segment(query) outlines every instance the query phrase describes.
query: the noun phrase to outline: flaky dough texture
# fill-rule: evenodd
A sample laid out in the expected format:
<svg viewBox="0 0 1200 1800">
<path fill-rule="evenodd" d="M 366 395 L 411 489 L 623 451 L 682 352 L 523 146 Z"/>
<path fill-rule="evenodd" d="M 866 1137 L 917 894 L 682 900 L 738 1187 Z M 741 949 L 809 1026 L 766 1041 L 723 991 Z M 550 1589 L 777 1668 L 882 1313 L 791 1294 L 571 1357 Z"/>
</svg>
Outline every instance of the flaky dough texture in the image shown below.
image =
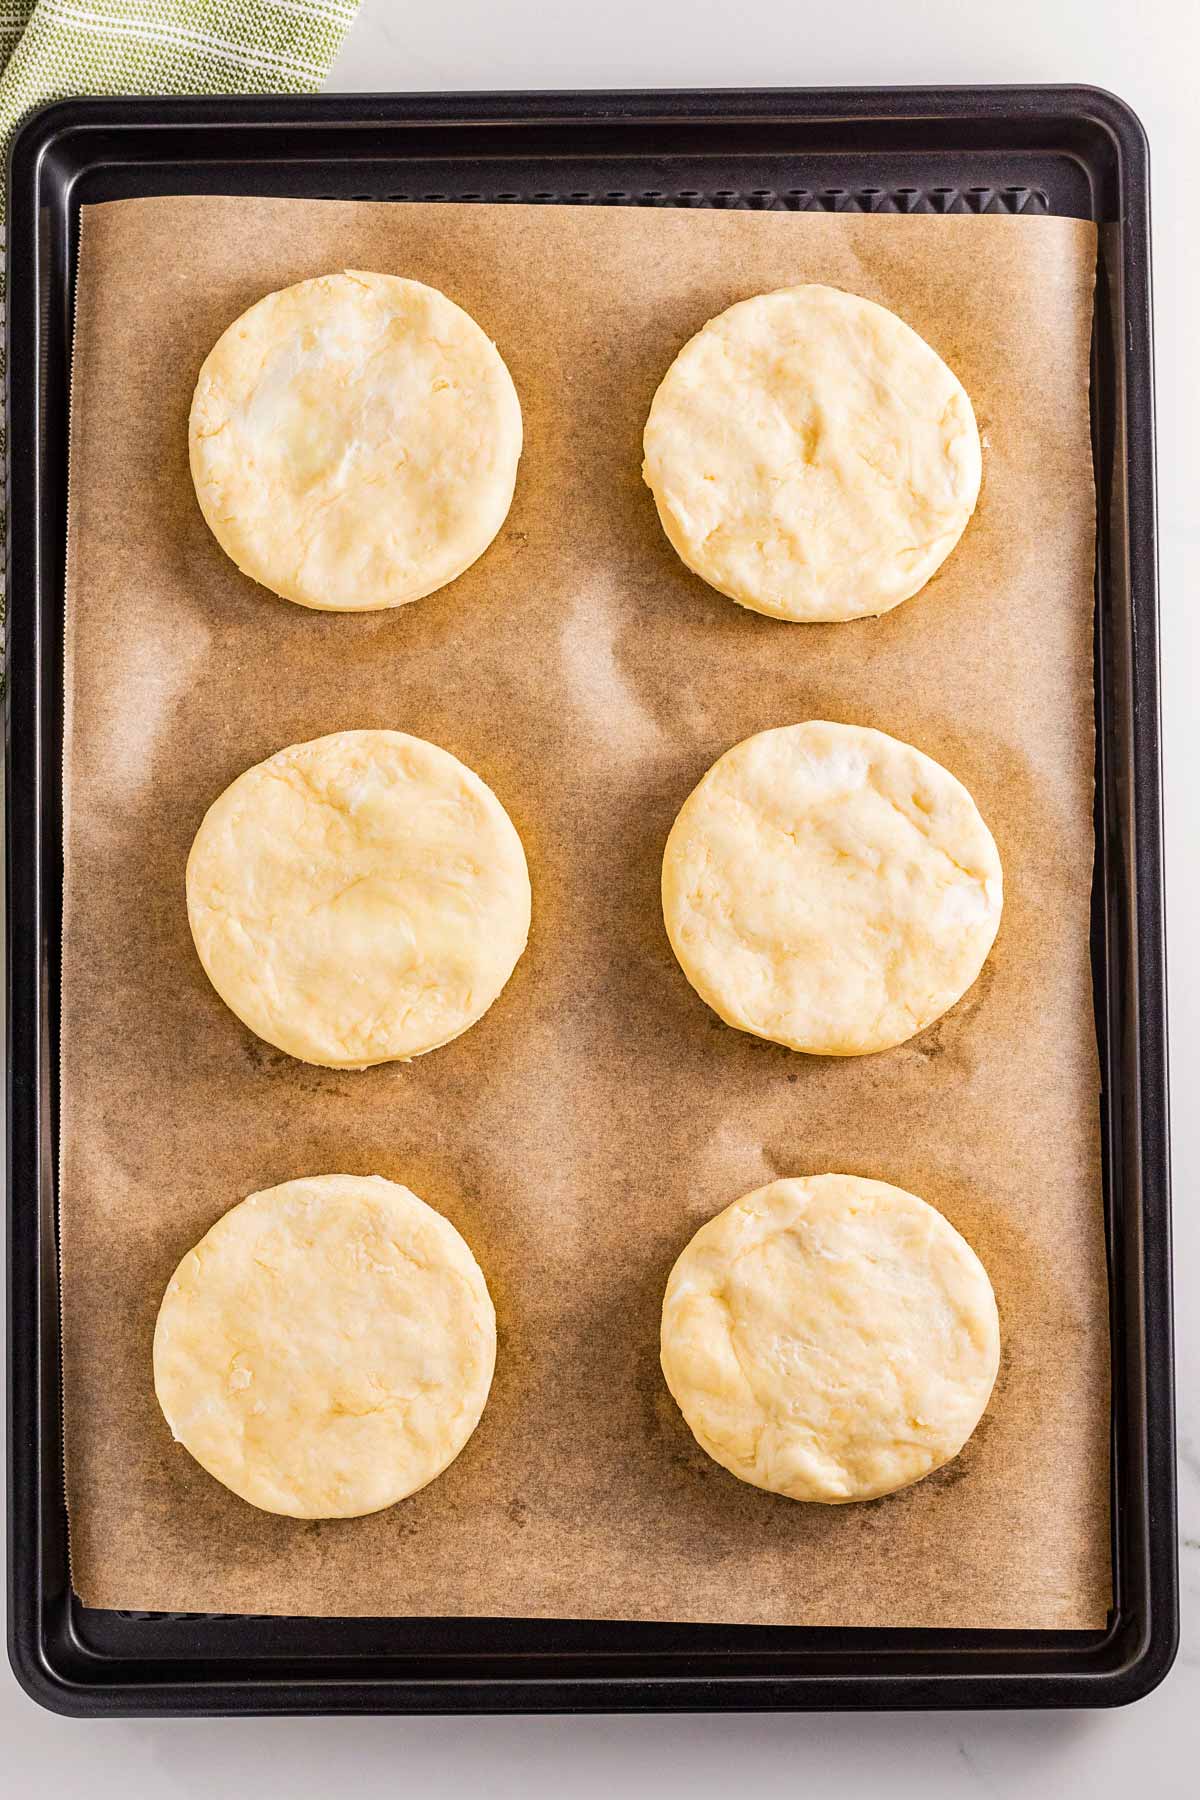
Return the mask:
<svg viewBox="0 0 1200 1800">
<path fill-rule="evenodd" d="M 181 1261 L 163 1297 L 153 1341 L 155 1391 L 173 1435 L 211 1475 L 255 1507 L 300 1518 L 352 1517 L 382 1509 L 425 1486 L 457 1456 L 478 1423 L 488 1395 L 495 1361 L 495 1317 L 485 1280 L 467 1244 L 448 1221 L 401 1185 L 374 1176 L 326 1175 L 291 1181 L 252 1195 L 228 1211 Z"/>
<path fill-rule="evenodd" d="M 740 301 L 703 327 L 680 351 L 654 397 L 644 433 L 644 477 L 653 493 L 664 530 L 682 560 L 709 584 L 751 610 L 793 621 L 840 621 L 881 614 L 913 595 L 928 581 L 958 541 L 975 507 L 981 476 L 980 438 L 970 400 L 957 378 L 929 345 L 889 310 L 852 294 L 814 283 Z"/>
<path fill-rule="evenodd" d="M 265 296 L 225 330 L 201 368 L 191 409 L 189 436 L 191 470 L 200 507 L 218 542 L 244 573 L 292 602 L 325 610 L 375 610 L 411 602 L 455 579 L 486 550 L 509 512 L 522 442 L 521 411 L 513 383 L 499 352 L 472 318 L 437 289 L 393 275 L 348 271 L 319 277 Z"/>
<path fill-rule="evenodd" d="M 208 977 L 225 1003 L 259 1037 L 303 1061 L 342 1069 L 410 1059 L 452 1040 L 482 1016 L 503 988 L 525 947 L 530 921 L 530 885 L 521 841 L 501 803 L 481 779 L 447 751 L 403 732 L 372 730 L 337 733 L 284 749 L 239 776 L 210 807 L 193 842 L 186 873 L 187 906 L 194 942 Z"/>
<path fill-rule="evenodd" d="M 987 1273 L 968 1244 L 941 1213 L 916 1196 L 883 1182 L 840 1174 L 775 1181 L 743 1197 L 700 1228 L 679 1258 L 667 1283 L 662 1315 L 661 1364 L 669 1388 L 702 1449 L 742 1481 L 799 1500 L 835 1503 L 872 1499 L 917 1481 L 959 1453 L 984 1411 L 997 1373 L 1000 1341 L 997 1308 Z"/>
<path fill-rule="evenodd" d="M 920 1032 L 954 1004 L 976 979 L 997 933 L 1002 907 L 1001 867 L 995 844 L 967 789 L 940 764 L 913 747 L 869 727 L 814 721 L 760 732 L 724 753 L 685 802 L 668 837 L 662 870 L 662 901 L 667 934 L 684 973 L 702 998 L 730 1025 L 807 1053 L 846 1056 L 885 1050 Z"/>
</svg>

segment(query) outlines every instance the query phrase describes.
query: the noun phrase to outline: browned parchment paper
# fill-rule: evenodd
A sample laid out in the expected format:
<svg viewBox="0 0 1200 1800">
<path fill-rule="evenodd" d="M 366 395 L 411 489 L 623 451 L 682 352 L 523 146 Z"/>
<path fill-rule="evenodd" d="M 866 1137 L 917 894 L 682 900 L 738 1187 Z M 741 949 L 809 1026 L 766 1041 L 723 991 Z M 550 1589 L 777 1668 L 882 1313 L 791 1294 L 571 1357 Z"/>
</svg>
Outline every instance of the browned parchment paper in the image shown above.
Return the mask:
<svg viewBox="0 0 1200 1800">
<path fill-rule="evenodd" d="M 329 1614 L 502 1614 L 877 1625 L 1080 1627 L 1102 1624 L 1110 1592 L 1107 1509 L 1108 1353 L 1090 969 L 1093 515 L 1087 396 L 1094 239 L 1090 226 L 1052 219 L 852 217 L 558 208 L 397 206 L 194 198 L 119 203 L 84 210 L 71 471 L 62 1200 L 68 1491 L 75 1586 L 87 1602 L 107 1607 Z M 151 1391 L 152 1322 L 174 1263 L 230 1204 L 260 1186 L 325 1171 L 376 1172 L 407 1182 L 460 1227 L 486 1270 L 501 1326 L 496 1382 L 479 1431 L 445 1476 L 397 1508 L 358 1522 L 302 1523 L 257 1513 L 210 1480 L 170 1438 Z M 192 950 L 184 909 L 184 859 L 204 809 L 235 775 L 283 745 L 344 727 L 400 727 L 447 746 L 493 785 L 524 837 L 535 890 L 531 945 L 499 1002 L 465 1037 L 410 1066 L 343 1074 L 300 1065 L 253 1038 L 216 998 Z M 450 588 L 391 614 L 320 616 L 281 601 L 241 576 L 206 531 L 188 480 L 185 424 L 198 365 L 223 327 L 264 292 L 341 265 L 405 272 L 447 290 L 497 339 L 521 394 L 527 439 L 513 512 L 491 551 Z M 952 1014 L 904 1048 L 861 1060 L 812 1060 L 723 1027 L 691 990 L 670 955 L 657 898 L 662 847 L 677 807 L 718 753 L 756 729 L 815 716 L 868 723 L 915 742 L 966 781 L 996 835 L 1006 871 L 1005 921 L 982 979 Z M 771 1177 L 829 1169 L 881 1176 L 938 1204 L 981 1253 L 997 1289 L 1005 1345 L 1000 1383 L 978 1434 L 957 1462 L 904 1494 L 854 1508 L 804 1506 L 742 1486 L 693 1445 L 656 1364 L 659 1300 L 671 1262 L 702 1219 Z M 687 573 L 667 544 L 640 478 L 640 431 L 657 381 L 686 337 L 734 299 L 804 279 L 837 282 L 896 309 L 948 359 L 974 397 L 986 443 L 982 503 L 961 545 L 927 591 L 879 621 L 804 628 L 746 613 Z"/>
</svg>

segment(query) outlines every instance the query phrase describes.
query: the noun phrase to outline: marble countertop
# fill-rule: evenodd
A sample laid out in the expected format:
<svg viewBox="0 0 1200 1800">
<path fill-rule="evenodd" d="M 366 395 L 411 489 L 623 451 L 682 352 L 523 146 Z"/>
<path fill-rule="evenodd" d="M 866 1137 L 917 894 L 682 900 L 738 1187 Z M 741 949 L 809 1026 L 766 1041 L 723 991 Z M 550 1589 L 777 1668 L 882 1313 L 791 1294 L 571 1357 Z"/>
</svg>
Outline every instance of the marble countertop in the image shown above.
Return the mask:
<svg viewBox="0 0 1200 1800">
<path fill-rule="evenodd" d="M 619 0 L 548 8 L 534 0 L 462 0 L 434 9 L 406 0 L 366 0 L 328 85 L 346 91 L 598 87 L 1088 82 L 1116 90 L 1138 110 L 1150 137 L 1153 160 L 1166 787 L 1170 940 L 1181 1556 L 1185 1632 L 1176 1668 L 1154 1695 L 1121 1713 L 406 1720 L 258 1720 L 79 1723 L 41 1713 L 0 1671 L 0 1796 L 45 1791 L 103 1797 L 251 1794 L 316 1800 L 344 1786 L 359 1796 L 495 1797 L 722 1796 L 737 1782 L 758 1800 L 786 1793 L 868 1800 L 969 1795 L 1106 1799 L 1142 1785 L 1157 1797 L 1194 1793 L 1200 1734 L 1200 1309 L 1189 1305 L 1191 1285 L 1200 1283 L 1200 1224 L 1191 1172 L 1200 1162 L 1200 1115 L 1191 1087 L 1200 1077 L 1200 937 L 1193 922 L 1200 883 L 1200 785 L 1194 774 L 1200 620 L 1194 592 L 1200 462 L 1192 420 L 1200 387 L 1200 236 L 1192 225 L 1190 184 L 1200 148 L 1195 72 L 1200 60 L 1200 7 L 1187 0 L 1006 0 L 1002 7 L 975 0 L 845 0 L 834 8 L 801 8 L 781 0 Z"/>
</svg>

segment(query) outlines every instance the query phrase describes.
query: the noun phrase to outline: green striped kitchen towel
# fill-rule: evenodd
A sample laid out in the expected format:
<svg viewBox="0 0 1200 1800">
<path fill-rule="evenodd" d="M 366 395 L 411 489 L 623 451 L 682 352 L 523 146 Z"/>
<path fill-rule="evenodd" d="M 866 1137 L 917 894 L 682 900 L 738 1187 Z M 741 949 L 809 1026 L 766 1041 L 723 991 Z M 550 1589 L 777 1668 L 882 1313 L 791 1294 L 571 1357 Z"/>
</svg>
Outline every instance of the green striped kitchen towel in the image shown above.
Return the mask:
<svg viewBox="0 0 1200 1800">
<path fill-rule="evenodd" d="M 8 150 L 18 125 L 30 111 L 54 99 L 80 95 L 162 93 L 303 92 L 320 87 L 358 9 L 359 0 L 35 0 L 0 0 L 0 170 L 6 169 Z M 6 203 L 0 173 L 0 251 Z M 0 259 L 0 328 L 3 322 L 4 274 Z M 0 385 L 4 376 L 3 334 L 0 329 Z M 3 620 L 3 588 L 0 584 L 0 627 Z M 0 437 L 0 459 L 4 454 L 5 430 Z"/>
</svg>

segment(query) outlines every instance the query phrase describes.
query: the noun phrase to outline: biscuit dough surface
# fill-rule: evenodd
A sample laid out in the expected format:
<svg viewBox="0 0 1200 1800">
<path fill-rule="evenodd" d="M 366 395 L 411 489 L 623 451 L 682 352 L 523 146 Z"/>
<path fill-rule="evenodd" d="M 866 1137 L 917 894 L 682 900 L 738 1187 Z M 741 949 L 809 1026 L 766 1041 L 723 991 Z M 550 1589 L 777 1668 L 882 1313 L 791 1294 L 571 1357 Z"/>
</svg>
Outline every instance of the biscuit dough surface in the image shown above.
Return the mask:
<svg viewBox="0 0 1200 1800">
<path fill-rule="evenodd" d="M 292 1181 L 252 1195 L 228 1211 L 181 1261 L 164 1295 L 153 1340 L 155 1393 L 174 1436 L 212 1476 L 257 1508 L 301 1518 L 352 1517 L 382 1509 L 426 1485 L 455 1458 L 477 1425 L 489 1392 L 495 1357 L 495 1317 L 487 1286 L 470 1249 L 451 1223 L 402 1186 L 378 1177 L 327 1175 Z"/>
<path fill-rule="evenodd" d="M 691 985 L 727 1024 L 807 1053 L 846 1056 L 888 1049 L 924 1029 L 957 1001 L 976 979 L 997 933 L 1002 907 L 1002 870 L 994 841 L 967 790 L 943 766 L 913 747 L 869 727 L 812 721 L 760 732 L 722 755 L 685 802 L 667 839 L 662 872 L 663 915 L 672 948 Z"/>
<path fill-rule="evenodd" d="M 980 439 L 971 402 L 957 378 L 929 345 L 888 309 L 839 289 L 812 284 L 757 296 L 737 303 L 703 327 L 680 351 L 654 397 L 644 432 L 644 477 L 654 495 L 663 529 L 682 560 L 709 584 L 751 610 L 793 621 L 841 621 L 884 613 L 919 591 L 954 548 L 975 508 L 981 477 Z"/>
<path fill-rule="evenodd" d="M 191 469 L 201 511 L 219 543 L 244 573 L 287 599 L 318 610 L 374 610 L 411 602 L 455 579 L 484 552 L 502 525 L 511 504 L 522 441 L 521 412 L 515 389 L 499 352 L 472 318 L 439 290 L 399 276 L 349 271 L 319 277 L 265 296 L 224 331 L 200 370 L 188 424 Z"/>
<path fill-rule="evenodd" d="M 347 731 L 286 748 L 240 775 L 210 807 L 194 839 L 186 874 L 188 915 L 196 948 L 209 979 L 225 1003 L 261 1039 L 306 1062 L 349 1069 L 411 1058 L 450 1041 L 479 1019 L 500 993 L 525 947 L 530 921 L 530 887 L 523 847 L 505 809 L 482 780 L 445 749 L 396 731 Z"/>
<path fill-rule="evenodd" d="M 662 1312 L 661 1361 L 666 1382 L 701 1448 L 742 1481 L 795 1499 L 831 1503 L 871 1499 L 917 1481 L 959 1453 L 985 1409 L 999 1365 L 999 1325 L 993 1290 L 979 1258 L 944 1216 L 922 1200 L 890 1184 L 848 1175 L 777 1180 L 742 1198 L 701 1227 L 679 1258 L 668 1280 Z"/>
</svg>

